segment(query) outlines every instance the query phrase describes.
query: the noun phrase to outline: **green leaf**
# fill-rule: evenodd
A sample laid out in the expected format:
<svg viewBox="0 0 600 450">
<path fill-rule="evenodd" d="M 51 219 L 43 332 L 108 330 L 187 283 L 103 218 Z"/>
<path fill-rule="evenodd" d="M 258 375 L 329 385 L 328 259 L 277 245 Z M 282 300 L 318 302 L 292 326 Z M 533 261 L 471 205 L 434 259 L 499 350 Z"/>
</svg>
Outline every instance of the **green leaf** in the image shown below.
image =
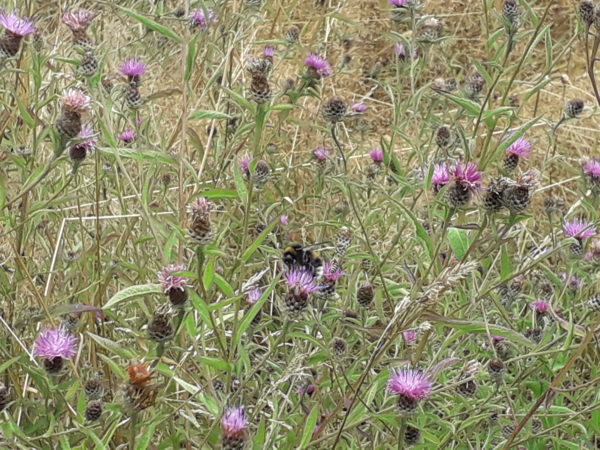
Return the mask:
<svg viewBox="0 0 600 450">
<path fill-rule="evenodd" d="M 198 360 L 202 363 L 213 368 L 227 372 L 233 372 L 233 365 L 223 360 L 218 358 L 210 357 L 198 356 Z"/>
<path fill-rule="evenodd" d="M 194 291 L 190 291 L 189 294 L 190 301 L 195 308 L 199 313 L 202 320 L 206 325 L 207 327 L 211 327 L 210 313 L 206 304 Z"/>
<path fill-rule="evenodd" d="M 205 110 L 207 111 L 199 111 L 192 113 L 189 117 L 189 119 L 229 119 L 233 116 L 222 112 Z"/>
<path fill-rule="evenodd" d="M 214 277 L 214 265 L 215 259 L 214 257 L 210 257 L 207 261 L 204 268 L 202 281 L 205 289 L 208 290 L 212 284 Z"/>
<path fill-rule="evenodd" d="M 235 345 L 238 345 L 237 339 L 244 334 L 249 327 L 252 321 L 256 315 L 270 296 L 275 286 L 279 279 L 279 276 L 271 283 L 263 293 L 256 303 L 245 314 L 236 333 L 236 340 Z"/>
<path fill-rule="evenodd" d="M 95 334 L 90 332 L 85 333 L 94 341 L 99 345 L 110 352 L 119 356 L 125 359 L 132 359 L 134 356 L 133 352 L 120 346 L 119 344 L 109 339 Z"/>
<path fill-rule="evenodd" d="M 457 258 L 460 259 L 464 256 L 467 251 L 469 247 L 469 240 L 467 230 L 454 228 L 450 228 L 448 231 L 448 240 L 451 248 Z"/>
<path fill-rule="evenodd" d="M 162 419 L 158 420 L 155 420 L 149 424 L 139 440 L 136 443 L 136 450 L 143 450 L 147 449 L 154 433 L 155 428 Z"/>
<path fill-rule="evenodd" d="M 184 78 L 187 82 L 190 79 L 192 74 L 197 52 L 196 43 L 197 39 L 195 38 L 188 43 L 186 63 L 186 69 L 185 73 Z"/>
<path fill-rule="evenodd" d="M 182 39 L 173 31 L 134 11 L 130 9 L 117 5 L 115 6 L 128 15 L 141 23 L 148 28 L 161 34 L 166 37 L 171 39 L 178 43 L 182 43 Z"/>
<path fill-rule="evenodd" d="M 481 105 L 473 101 L 447 93 L 442 93 L 453 102 L 465 110 L 466 113 L 471 116 L 478 116 L 481 108 Z"/>
<path fill-rule="evenodd" d="M 173 158 L 167 154 L 162 152 L 147 150 L 143 150 L 131 148 L 123 148 L 101 147 L 97 149 L 106 154 L 118 156 L 122 158 L 133 159 L 142 162 L 155 162 L 173 164 L 174 162 Z"/>
<path fill-rule="evenodd" d="M 219 189 L 214 189 L 202 193 L 201 195 L 205 197 L 210 200 L 215 199 L 239 199 L 239 196 L 237 192 L 233 190 Z"/>
<path fill-rule="evenodd" d="M 225 295 L 229 297 L 234 297 L 235 295 L 234 290 L 230 284 L 219 274 L 218 273 L 214 273 L 214 280 L 216 284 Z"/>
<path fill-rule="evenodd" d="M 319 413 L 319 406 L 317 403 L 312 409 L 306 421 L 301 440 L 299 447 L 301 449 L 306 448 L 311 440 L 318 417 Z"/>
<path fill-rule="evenodd" d="M 272 221 L 259 235 L 257 238 L 249 247 L 243 254 L 241 258 L 242 263 L 245 263 L 256 250 L 262 243 L 266 237 L 274 228 L 278 224 L 279 218 Z"/>
<path fill-rule="evenodd" d="M 162 289 L 160 284 L 146 284 L 144 285 L 137 285 L 128 287 L 120 291 L 113 296 L 103 307 L 105 311 L 124 301 L 129 300 L 136 297 L 153 294 L 162 294 Z"/>
<path fill-rule="evenodd" d="M 234 180 L 237 192 L 240 199 L 244 204 L 248 204 L 248 192 L 239 164 L 234 164 L 233 170 L 234 172 Z"/>
<path fill-rule="evenodd" d="M 6 361 L 1 365 L 0 366 L 0 373 L 4 372 L 7 368 L 11 366 L 12 364 L 20 359 L 22 355 L 19 355 L 15 357 L 7 361 Z"/>
<path fill-rule="evenodd" d="M 509 277 L 512 272 L 512 267 L 506 244 L 501 246 L 501 279 L 503 280 Z"/>
</svg>

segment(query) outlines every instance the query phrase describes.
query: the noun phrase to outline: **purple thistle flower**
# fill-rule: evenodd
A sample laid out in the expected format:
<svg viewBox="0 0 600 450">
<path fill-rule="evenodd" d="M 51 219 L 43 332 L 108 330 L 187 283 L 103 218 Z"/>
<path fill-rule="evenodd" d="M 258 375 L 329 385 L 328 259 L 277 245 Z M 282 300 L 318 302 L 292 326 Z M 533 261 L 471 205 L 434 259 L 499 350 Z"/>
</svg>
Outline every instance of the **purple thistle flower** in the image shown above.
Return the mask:
<svg viewBox="0 0 600 450">
<path fill-rule="evenodd" d="M 480 181 L 482 177 L 482 173 L 478 171 L 478 167 L 476 163 L 466 163 L 460 162 L 451 168 L 451 178 L 458 184 L 471 191 L 478 189 L 481 185 Z"/>
<path fill-rule="evenodd" d="M 69 359 L 76 355 L 77 349 L 77 339 L 62 328 L 56 329 L 48 329 L 42 332 L 35 341 L 34 346 L 34 355 L 47 359 L 52 359 L 59 357 Z"/>
<path fill-rule="evenodd" d="M 262 289 L 258 287 L 255 287 L 246 293 L 246 300 L 248 304 L 253 305 L 259 300 L 263 293 Z"/>
<path fill-rule="evenodd" d="M 189 287 L 189 282 L 187 278 L 182 276 L 173 275 L 173 273 L 185 271 L 187 266 L 181 265 L 172 264 L 165 267 L 161 270 L 157 272 L 158 279 L 162 286 L 163 292 L 167 293 L 172 290 L 178 290 L 183 291 L 187 285 Z"/>
<path fill-rule="evenodd" d="M 213 203 L 209 201 L 204 197 L 198 197 L 195 201 L 188 205 L 188 210 L 192 215 L 200 217 L 204 217 L 208 215 L 213 207 Z"/>
<path fill-rule="evenodd" d="M 369 108 L 361 102 L 357 103 L 356 103 L 351 106 L 351 110 L 356 113 L 362 113 L 364 112 Z"/>
<path fill-rule="evenodd" d="M 190 13 L 189 18 L 191 22 L 193 27 L 196 27 L 203 31 L 206 29 L 209 23 L 216 23 L 216 16 L 214 12 L 211 8 L 206 8 L 206 12 L 208 13 L 208 19 L 205 14 L 205 10 L 201 8 L 193 11 Z"/>
<path fill-rule="evenodd" d="M 492 335 L 491 337 L 494 342 L 494 343 L 501 342 L 505 340 L 506 340 L 506 338 L 502 336 L 500 336 Z"/>
<path fill-rule="evenodd" d="M 91 106 L 91 98 L 82 91 L 78 89 L 68 89 L 63 92 L 62 101 L 65 109 L 72 111 L 81 112 L 79 113 L 89 110 Z"/>
<path fill-rule="evenodd" d="M 311 272 L 303 269 L 292 269 L 284 273 L 284 278 L 288 286 L 289 290 L 298 295 L 307 296 L 312 293 L 321 289 L 321 287 L 317 285 Z"/>
<path fill-rule="evenodd" d="M 317 147 L 313 152 L 314 157 L 320 161 L 325 161 L 328 157 L 331 152 L 331 150 L 325 147 Z"/>
<path fill-rule="evenodd" d="M 32 33 L 36 30 L 35 26 L 33 25 L 33 21 L 18 17 L 15 13 L 8 13 L 4 11 L 0 11 L 0 23 L 7 31 L 14 35 L 21 37 L 25 36 Z"/>
<path fill-rule="evenodd" d="M 142 62 L 137 59 L 133 58 L 129 58 L 124 61 L 121 65 L 119 70 L 126 76 L 134 78 L 134 77 L 138 78 L 144 75 L 146 70 L 146 65 Z"/>
<path fill-rule="evenodd" d="M 404 339 L 407 344 L 413 344 L 416 340 L 416 335 L 415 331 L 411 330 L 406 330 L 402 332 L 402 334 Z"/>
<path fill-rule="evenodd" d="M 407 50 L 403 44 L 399 42 L 394 45 L 394 52 L 397 57 L 401 59 L 405 59 L 409 56 Z M 417 48 L 413 48 L 411 54 L 412 59 L 416 59 L 418 57 L 418 53 Z"/>
<path fill-rule="evenodd" d="M 332 76 L 332 70 L 330 65 L 326 59 L 314 53 L 310 53 L 305 59 L 305 64 L 316 76 L 316 78 L 326 78 Z"/>
<path fill-rule="evenodd" d="M 323 267 L 323 277 L 327 282 L 333 282 L 339 279 L 343 274 L 342 269 L 338 267 L 338 265 L 331 262 L 326 262 Z"/>
<path fill-rule="evenodd" d="M 563 231 L 566 236 L 581 239 L 593 236 L 597 233 L 593 224 L 587 223 L 580 219 L 576 219 L 570 222 L 566 222 L 563 226 Z"/>
<path fill-rule="evenodd" d="M 79 142 L 75 143 L 72 147 L 77 147 L 83 149 L 88 153 L 94 150 L 98 141 L 98 139 L 93 135 L 95 134 L 92 128 L 88 124 L 84 124 L 81 129 L 76 138 Z"/>
<path fill-rule="evenodd" d="M 590 177 L 595 183 L 600 183 L 600 160 L 596 159 L 591 159 L 584 162 L 583 169 L 584 174 Z"/>
<path fill-rule="evenodd" d="M 249 168 L 250 162 L 251 164 L 252 159 L 250 156 L 246 155 L 240 159 L 239 164 L 241 169 L 244 174 L 249 175 L 250 173 Z"/>
<path fill-rule="evenodd" d="M 279 220 L 279 224 L 283 226 L 287 226 L 289 222 L 289 219 L 287 215 L 281 215 Z"/>
<path fill-rule="evenodd" d="M 221 420 L 222 433 L 228 438 L 239 439 L 244 436 L 247 426 L 247 420 L 245 416 L 243 407 L 236 408 L 230 408 L 226 410 Z"/>
<path fill-rule="evenodd" d="M 519 137 L 516 141 L 511 144 L 505 151 L 507 153 L 516 155 L 523 158 L 527 158 L 531 153 L 532 143 L 528 141 L 522 137 Z"/>
<path fill-rule="evenodd" d="M 401 369 L 396 371 L 389 377 L 387 385 L 388 390 L 394 394 L 401 395 L 412 400 L 420 400 L 428 398 L 432 388 L 432 384 L 427 376 L 420 371 L 412 369 Z"/>
<path fill-rule="evenodd" d="M 118 139 L 122 141 L 127 144 L 131 143 L 135 140 L 136 134 L 135 130 L 131 129 L 125 129 L 120 135 L 119 133 Z"/>
<path fill-rule="evenodd" d="M 65 12 L 62 17 L 62 22 L 73 31 L 81 31 L 87 29 L 91 22 L 94 18 L 95 14 L 85 9 L 77 9 L 77 10 Z"/>
<path fill-rule="evenodd" d="M 383 161 L 383 151 L 379 148 L 374 148 L 369 152 L 372 162 L 378 165 L 382 163 Z"/>
<path fill-rule="evenodd" d="M 449 183 L 450 178 L 447 167 L 444 163 L 439 164 L 435 164 L 431 182 L 436 192 L 439 192 L 445 185 Z"/>
<path fill-rule="evenodd" d="M 388 0 L 388 3 L 393 6 L 399 7 L 403 7 L 406 4 L 407 0 Z"/>
<path fill-rule="evenodd" d="M 274 46 L 269 45 L 265 45 L 264 49 L 263 50 L 263 56 L 268 59 L 272 59 L 274 57 L 276 49 Z"/>
<path fill-rule="evenodd" d="M 530 303 L 530 308 L 541 314 L 546 312 L 548 311 L 550 307 L 549 303 L 542 299 L 537 300 Z"/>
</svg>

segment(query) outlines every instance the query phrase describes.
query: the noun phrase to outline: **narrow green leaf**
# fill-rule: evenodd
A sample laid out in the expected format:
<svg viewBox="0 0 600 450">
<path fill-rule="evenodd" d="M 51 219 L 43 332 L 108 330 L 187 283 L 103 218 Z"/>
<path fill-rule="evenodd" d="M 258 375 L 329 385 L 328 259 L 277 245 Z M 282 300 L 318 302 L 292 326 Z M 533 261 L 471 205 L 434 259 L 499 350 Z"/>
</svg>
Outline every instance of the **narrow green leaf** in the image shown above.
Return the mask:
<svg viewBox="0 0 600 450">
<path fill-rule="evenodd" d="M 501 279 L 503 280 L 507 278 L 512 272 L 512 267 L 509 254 L 508 253 L 507 247 L 506 245 L 502 245 L 501 250 Z"/>
<path fill-rule="evenodd" d="M 234 290 L 230 284 L 219 274 L 218 273 L 214 273 L 214 280 L 216 284 L 225 295 L 229 297 L 234 297 L 235 295 Z"/>
<path fill-rule="evenodd" d="M 90 332 L 85 333 L 94 341 L 99 345 L 110 352 L 119 356 L 125 359 L 131 359 L 135 356 L 131 351 L 122 347 L 117 343 L 109 339 L 95 334 Z"/>
<path fill-rule="evenodd" d="M 154 431 L 160 420 L 155 420 L 150 423 L 140 438 L 136 443 L 136 450 L 143 450 L 147 449 L 154 433 Z"/>
<path fill-rule="evenodd" d="M 211 327 L 210 313 L 206 304 L 194 291 L 190 291 L 189 294 L 190 301 L 195 308 L 199 313 L 202 320 L 206 325 L 206 326 Z"/>
<path fill-rule="evenodd" d="M 274 228 L 277 224 L 279 219 L 277 218 L 270 223 L 259 235 L 257 238 L 249 247 L 243 254 L 241 258 L 242 263 L 247 262 L 250 257 L 262 243 L 267 236 Z"/>
<path fill-rule="evenodd" d="M 210 111 L 206 110 L 208 111 L 199 111 L 192 113 L 189 117 L 189 119 L 229 119 L 233 117 L 228 114 L 222 112 L 216 111 Z"/>
<path fill-rule="evenodd" d="M 197 39 L 195 38 L 188 43 L 186 63 L 186 69 L 184 78 L 187 82 L 191 77 L 193 70 L 197 52 L 196 45 Z"/>
<path fill-rule="evenodd" d="M 233 372 L 233 365 L 223 360 L 218 358 L 210 357 L 199 356 L 198 359 L 201 363 L 216 369 L 221 370 L 227 372 Z"/>
<path fill-rule="evenodd" d="M 214 189 L 208 191 L 202 192 L 204 193 L 200 194 L 208 199 L 239 199 L 239 196 L 237 192 L 233 190 L 221 189 Z"/>
<path fill-rule="evenodd" d="M 234 180 L 237 192 L 240 199 L 246 205 L 248 201 L 248 192 L 239 164 L 234 164 L 233 170 L 234 172 Z"/>
<path fill-rule="evenodd" d="M 208 290 L 212 284 L 214 277 L 214 263 L 215 259 L 214 257 L 210 257 L 206 262 L 203 273 L 203 277 L 202 281 L 205 289 Z"/>
<path fill-rule="evenodd" d="M 481 105 L 473 101 L 447 93 L 444 93 L 444 95 L 457 105 L 464 109 L 467 114 L 471 116 L 478 116 L 481 108 Z"/>
<path fill-rule="evenodd" d="M 144 285 L 137 285 L 128 287 L 120 291 L 113 296 L 103 307 L 105 311 L 124 301 L 132 299 L 136 297 L 153 294 L 162 294 L 161 284 L 146 284 Z"/>
<path fill-rule="evenodd" d="M 451 248 L 457 258 L 460 259 L 464 256 L 468 249 L 469 245 L 469 241 L 468 237 L 467 230 L 454 228 L 449 228 L 447 237 Z"/>
<path fill-rule="evenodd" d="M 148 28 L 161 34 L 166 37 L 171 39 L 178 43 L 182 43 L 182 39 L 173 31 L 165 27 L 142 15 L 130 9 L 123 7 L 117 4 L 116 7 Z"/>
<path fill-rule="evenodd" d="M 307 447 L 312 437 L 319 413 L 319 406 L 317 403 L 312 409 L 306 421 L 301 440 L 299 447 L 301 450 Z"/>
</svg>

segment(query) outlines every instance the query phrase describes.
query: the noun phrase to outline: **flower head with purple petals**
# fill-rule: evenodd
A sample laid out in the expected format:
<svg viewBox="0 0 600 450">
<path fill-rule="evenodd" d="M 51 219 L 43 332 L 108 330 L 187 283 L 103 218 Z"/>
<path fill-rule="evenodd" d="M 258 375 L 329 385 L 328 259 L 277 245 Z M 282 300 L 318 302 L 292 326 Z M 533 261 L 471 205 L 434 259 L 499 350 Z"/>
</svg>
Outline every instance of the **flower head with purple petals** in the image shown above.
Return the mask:
<svg viewBox="0 0 600 450">
<path fill-rule="evenodd" d="M 393 6 L 400 7 L 406 6 L 407 0 L 388 0 L 388 3 Z"/>
<path fill-rule="evenodd" d="M 249 168 L 250 162 L 251 164 L 252 159 L 250 156 L 246 155 L 240 159 L 239 164 L 240 168 L 244 174 L 249 175 L 250 173 Z"/>
<path fill-rule="evenodd" d="M 33 25 L 33 21 L 19 17 L 13 13 L 8 13 L 4 11 L 0 11 L 0 25 L 5 28 L 5 30 L 13 35 L 21 37 L 25 36 L 32 33 L 36 30 L 35 26 Z"/>
<path fill-rule="evenodd" d="M 523 137 L 519 137 L 517 140 L 510 145 L 508 147 L 505 151 L 507 153 L 516 155 L 522 158 L 526 158 L 530 156 L 531 152 L 532 143 L 528 141 Z"/>
<path fill-rule="evenodd" d="M 217 20 L 215 12 L 210 8 L 206 8 L 207 16 L 205 13 L 205 9 L 201 8 L 193 11 L 190 13 L 189 18 L 193 27 L 196 27 L 203 31 L 207 28 L 210 23 L 216 23 Z"/>
<path fill-rule="evenodd" d="M 292 293 L 306 297 L 310 294 L 321 289 L 321 287 L 317 285 L 311 272 L 303 269 L 293 269 L 285 272 L 284 278 L 289 289 Z"/>
<path fill-rule="evenodd" d="M 445 185 L 449 183 L 450 177 L 447 167 L 444 163 L 439 163 L 441 164 L 436 164 L 435 163 L 431 181 L 434 188 L 436 192 L 439 192 Z"/>
<path fill-rule="evenodd" d="M 79 141 L 72 146 L 84 149 L 87 153 L 92 152 L 95 148 L 98 141 L 92 128 L 88 124 L 84 124 L 76 137 L 76 139 Z"/>
<path fill-rule="evenodd" d="M 420 371 L 412 369 L 401 369 L 396 371 L 389 377 L 387 385 L 389 391 L 394 394 L 401 395 L 412 400 L 420 400 L 428 398 L 432 388 L 432 384 L 428 377 Z"/>
<path fill-rule="evenodd" d="M 383 151 L 379 148 L 373 148 L 369 153 L 371 159 L 373 163 L 378 164 L 378 165 L 382 163 L 384 159 Z"/>
<path fill-rule="evenodd" d="M 542 299 L 537 300 L 530 303 L 530 308 L 541 314 L 546 312 L 548 311 L 550 307 L 549 303 Z"/>
<path fill-rule="evenodd" d="M 158 279 L 162 286 L 163 292 L 167 293 L 172 290 L 178 290 L 183 291 L 187 285 L 189 287 L 189 280 L 185 277 L 177 275 L 173 275 L 174 273 L 181 272 L 186 270 L 186 265 L 180 265 L 172 264 L 165 267 L 161 270 L 157 272 Z"/>
<path fill-rule="evenodd" d="M 238 407 L 236 408 L 230 408 L 226 410 L 221 419 L 221 426 L 223 434 L 227 437 L 232 438 L 242 438 L 247 428 L 247 420 L 245 416 L 243 407 Z"/>
<path fill-rule="evenodd" d="M 326 262 L 323 267 L 323 279 L 329 282 L 333 282 L 336 281 L 344 274 L 342 269 L 340 268 L 338 264 L 330 262 Z"/>
<path fill-rule="evenodd" d="M 65 90 L 61 99 L 63 103 L 65 109 L 68 110 L 81 113 L 90 109 L 91 105 L 91 98 L 82 91 L 78 89 L 68 89 Z"/>
<path fill-rule="evenodd" d="M 450 177 L 458 184 L 471 191 L 477 190 L 481 185 L 481 181 L 482 175 L 479 171 L 476 163 L 468 163 L 460 162 L 453 166 L 450 172 Z"/>
<path fill-rule="evenodd" d="M 574 219 L 573 221 L 567 222 L 563 225 L 563 231 L 566 236 L 581 239 L 593 236 L 596 234 L 596 229 L 592 224 L 585 222 L 580 219 Z"/>
<path fill-rule="evenodd" d="M 37 356 L 47 359 L 52 359 L 58 357 L 69 359 L 76 355 L 77 351 L 77 339 L 62 328 L 56 329 L 48 329 L 42 332 L 35 341 L 33 353 Z"/>
<path fill-rule="evenodd" d="M 312 75 L 313 73 L 317 79 L 330 77 L 332 74 L 332 70 L 330 65 L 326 59 L 314 53 L 310 53 L 305 59 L 305 64 L 308 68 Z"/>
<path fill-rule="evenodd" d="M 596 183 L 600 183 L 600 159 L 589 159 L 584 162 L 583 167 L 583 173 L 592 179 Z"/>
<path fill-rule="evenodd" d="M 265 45 L 263 49 L 263 55 L 265 58 L 272 59 L 275 55 L 276 48 L 273 46 L 269 45 Z"/>
<path fill-rule="evenodd" d="M 351 106 L 351 110 L 355 113 L 361 113 L 365 112 L 368 108 L 364 103 L 360 102 L 358 103 L 356 103 Z"/>
<path fill-rule="evenodd" d="M 416 340 L 416 335 L 415 331 L 411 330 L 406 330 L 402 332 L 402 334 L 404 339 L 407 344 L 413 344 Z"/>
<path fill-rule="evenodd" d="M 213 207 L 213 203 L 207 200 L 206 197 L 199 197 L 193 201 L 188 207 L 188 212 L 197 217 L 205 217 L 209 214 Z"/>
<path fill-rule="evenodd" d="M 263 290 L 259 287 L 254 287 L 246 293 L 246 300 L 248 304 L 253 305 L 259 300 L 263 293 Z"/>
<path fill-rule="evenodd" d="M 81 31 L 87 29 L 91 22 L 94 18 L 95 14 L 88 10 L 84 9 L 77 9 L 77 10 L 65 12 L 62 17 L 62 22 L 73 31 Z"/>
<path fill-rule="evenodd" d="M 328 157 L 332 151 L 328 148 L 324 147 L 317 147 L 313 152 L 314 157 L 318 160 L 321 161 L 325 161 Z"/>
<path fill-rule="evenodd" d="M 135 130 L 131 129 L 125 129 L 122 133 L 118 135 L 118 139 L 122 141 L 127 144 L 131 143 L 135 140 L 136 134 Z"/>
<path fill-rule="evenodd" d="M 134 58 L 129 58 L 122 63 L 120 67 L 120 71 L 125 75 L 132 78 L 138 78 L 144 75 L 146 70 L 146 65 L 138 59 Z"/>
<path fill-rule="evenodd" d="M 282 226 L 287 226 L 289 223 L 289 219 L 287 215 L 281 215 L 279 219 L 279 224 Z"/>
</svg>

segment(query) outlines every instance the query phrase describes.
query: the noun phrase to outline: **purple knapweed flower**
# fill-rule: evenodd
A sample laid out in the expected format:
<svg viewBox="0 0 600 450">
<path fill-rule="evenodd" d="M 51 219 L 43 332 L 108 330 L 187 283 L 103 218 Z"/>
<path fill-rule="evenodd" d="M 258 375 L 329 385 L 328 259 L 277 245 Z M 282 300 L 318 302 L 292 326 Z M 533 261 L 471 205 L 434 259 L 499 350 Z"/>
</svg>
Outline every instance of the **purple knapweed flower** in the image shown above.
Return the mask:
<svg viewBox="0 0 600 450">
<path fill-rule="evenodd" d="M 13 35 L 20 37 L 23 37 L 34 32 L 36 29 L 31 20 L 26 19 L 18 17 L 15 13 L 8 13 L 4 11 L 0 11 L 0 25 L 5 28 L 5 30 Z"/>
<path fill-rule="evenodd" d="M 563 231 L 565 235 L 569 237 L 573 237 L 577 239 L 581 239 L 593 236 L 597 233 L 596 232 L 595 227 L 591 224 L 584 221 L 580 219 L 574 219 L 573 221 L 567 222 L 563 225 Z"/>
<path fill-rule="evenodd" d="M 449 183 L 450 179 L 450 175 L 449 175 L 447 167 L 443 162 L 439 164 L 435 164 L 432 176 L 431 182 L 434 188 L 435 192 L 439 192 L 445 185 Z"/>
<path fill-rule="evenodd" d="M 91 106 L 91 98 L 82 91 L 78 89 L 66 89 L 63 93 L 61 100 L 65 109 L 71 111 L 79 112 L 80 113 L 89 110 Z"/>
<path fill-rule="evenodd" d="M 585 161 L 583 165 L 583 173 L 590 178 L 592 182 L 600 184 L 600 159 L 591 159 Z"/>
<path fill-rule="evenodd" d="M 402 332 L 402 335 L 404 339 L 407 344 L 413 344 L 416 340 L 416 336 L 417 338 L 416 332 L 412 330 L 406 330 Z"/>
<path fill-rule="evenodd" d="M 458 184 L 464 188 L 473 191 L 479 188 L 481 185 L 480 181 L 482 177 L 482 173 L 479 171 L 476 163 L 468 163 L 460 162 L 453 166 L 450 172 L 450 177 Z"/>
<path fill-rule="evenodd" d="M 193 201 L 187 208 L 189 213 L 190 213 L 194 216 L 203 217 L 207 217 L 213 207 L 213 203 L 207 200 L 206 197 L 199 197 Z"/>
<path fill-rule="evenodd" d="M 121 73 L 131 78 L 138 78 L 144 75 L 146 70 L 146 65 L 138 59 L 132 58 L 127 59 L 121 64 L 120 69 Z"/>
<path fill-rule="evenodd" d="M 250 173 L 249 166 L 252 160 L 251 156 L 245 155 L 240 159 L 239 164 L 240 168 L 245 175 L 250 175 Z"/>
<path fill-rule="evenodd" d="M 318 160 L 322 162 L 324 162 L 328 157 L 331 152 L 331 150 L 325 147 L 317 147 L 313 152 L 314 157 Z"/>
<path fill-rule="evenodd" d="M 389 377 L 387 385 L 389 391 L 394 394 L 402 396 L 411 400 L 422 400 L 428 398 L 432 388 L 432 384 L 427 376 L 422 373 L 421 371 L 412 369 L 401 369 L 393 372 L 393 374 Z"/>
<path fill-rule="evenodd" d="M 317 285 L 311 272 L 303 269 L 293 269 L 285 272 L 284 278 L 290 291 L 296 295 L 301 295 L 305 297 L 312 293 L 321 289 L 321 287 Z"/>
<path fill-rule="evenodd" d="M 253 305 L 259 300 L 263 293 L 263 290 L 259 287 L 254 287 L 246 293 L 246 300 L 248 304 Z"/>
<path fill-rule="evenodd" d="M 289 219 L 287 215 L 281 215 L 279 219 L 279 224 L 282 226 L 287 226 L 289 223 Z"/>
<path fill-rule="evenodd" d="M 86 30 L 95 16 L 95 14 L 88 10 L 84 9 L 77 9 L 77 10 L 65 12 L 62 17 L 62 22 L 73 31 L 79 31 Z"/>
<path fill-rule="evenodd" d="M 136 134 L 135 130 L 131 129 L 124 129 L 122 133 L 118 135 L 118 139 L 122 141 L 126 144 L 130 144 L 131 143 L 135 140 Z"/>
<path fill-rule="evenodd" d="M 400 7 L 406 6 L 407 0 L 388 0 L 388 3 L 393 6 Z"/>
<path fill-rule="evenodd" d="M 538 300 L 531 302 L 529 306 L 538 313 L 542 314 L 548 311 L 550 307 L 549 303 L 542 299 L 538 299 Z"/>
<path fill-rule="evenodd" d="M 84 149 L 87 153 L 92 152 L 95 148 L 98 141 L 92 128 L 88 124 L 84 124 L 76 137 L 78 141 L 77 143 L 73 144 L 73 147 Z"/>
<path fill-rule="evenodd" d="M 216 23 L 217 19 L 214 10 L 210 8 L 206 8 L 206 10 L 208 17 L 205 14 L 205 9 L 201 8 L 193 11 L 190 13 L 189 18 L 193 27 L 196 27 L 203 31 L 207 28 L 210 23 Z"/>
<path fill-rule="evenodd" d="M 165 267 L 161 270 L 157 272 L 158 279 L 161 284 L 164 293 L 168 293 L 172 290 L 178 290 L 183 291 L 187 285 L 189 287 L 189 280 L 185 277 L 173 274 L 177 272 L 181 272 L 186 270 L 186 265 L 181 265 L 172 264 Z"/>
<path fill-rule="evenodd" d="M 338 280 L 343 274 L 343 270 L 338 266 L 340 265 L 330 262 L 326 262 L 323 267 L 323 279 L 329 282 L 334 282 Z"/>
<path fill-rule="evenodd" d="M 274 46 L 269 45 L 265 45 L 263 49 L 263 56 L 268 59 L 272 59 L 274 57 L 276 49 Z"/>
<path fill-rule="evenodd" d="M 378 164 L 378 165 L 382 163 L 384 159 L 383 151 L 379 148 L 373 148 L 369 153 L 371 159 L 373 163 Z"/>
<path fill-rule="evenodd" d="M 513 154 L 521 158 L 526 158 L 530 156 L 531 152 L 532 143 L 528 141 L 523 137 L 519 137 L 516 141 L 509 145 L 505 152 L 509 154 Z"/>
<path fill-rule="evenodd" d="M 310 53 L 305 59 L 305 64 L 308 68 L 311 76 L 312 74 L 316 79 L 322 78 L 326 78 L 332 75 L 332 71 L 330 65 L 326 59 L 314 53 Z"/>
<path fill-rule="evenodd" d="M 77 339 L 62 328 L 57 329 L 48 329 L 42 332 L 35 341 L 33 353 L 37 356 L 47 359 L 53 359 L 58 357 L 66 359 L 69 359 L 75 356 L 77 352 Z"/>
<path fill-rule="evenodd" d="M 355 113 L 359 113 L 358 114 L 365 112 L 368 108 L 364 103 L 360 102 L 358 103 L 356 103 L 351 106 L 351 110 Z"/>
<path fill-rule="evenodd" d="M 221 419 L 221 426 L 224 437 L 228 439 L 239 440 L 243 440 L 247 427 L 247 420 L 245 416 L 243 407 L 239 407 L 235 408 L 228 408 Z"/>
</svg>

